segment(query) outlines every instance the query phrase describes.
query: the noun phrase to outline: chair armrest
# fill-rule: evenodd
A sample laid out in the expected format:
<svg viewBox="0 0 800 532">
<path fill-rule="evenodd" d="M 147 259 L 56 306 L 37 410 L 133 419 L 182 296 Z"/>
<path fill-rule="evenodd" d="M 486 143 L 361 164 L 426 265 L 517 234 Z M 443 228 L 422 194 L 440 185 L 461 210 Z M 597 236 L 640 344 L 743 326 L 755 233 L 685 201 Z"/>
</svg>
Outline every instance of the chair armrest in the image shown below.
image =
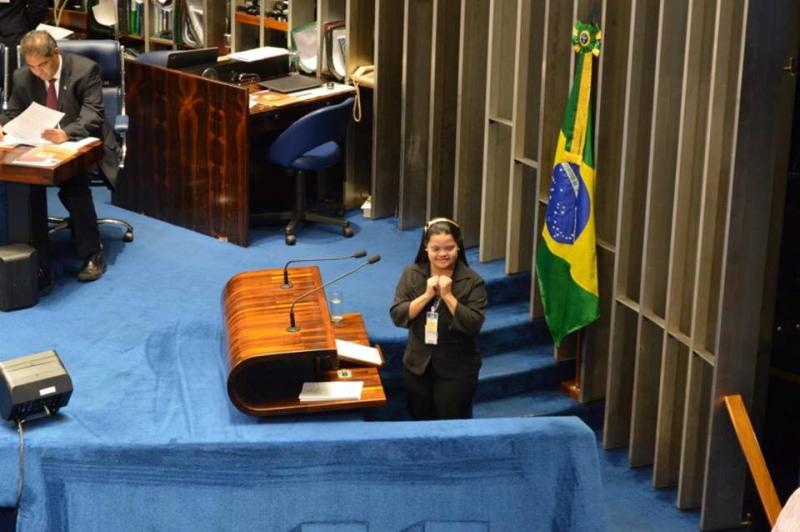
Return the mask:
<svg viewBox="0 0 800 532">
<path fill-rule="evenodd" d="M 119 115 L 115 117 L 114 132 L 119 135 L 124 135 L 127 131 L 129 123 L 129 119 L 128 115 Z"/>
</svg>

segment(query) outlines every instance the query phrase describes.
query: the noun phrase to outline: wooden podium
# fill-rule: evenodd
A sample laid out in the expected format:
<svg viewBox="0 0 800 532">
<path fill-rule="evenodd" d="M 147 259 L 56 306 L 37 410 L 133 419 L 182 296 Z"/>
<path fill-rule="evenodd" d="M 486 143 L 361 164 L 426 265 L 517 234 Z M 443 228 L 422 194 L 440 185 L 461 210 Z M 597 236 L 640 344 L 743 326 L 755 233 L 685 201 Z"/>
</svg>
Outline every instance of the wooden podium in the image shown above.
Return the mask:
<svg viewBox="0 0 800 532">
<path fill-rule="evenodd" d="M 386 399 L 377 368 L 338 365 L 335 338 L 369 345 L 368 336 L 360 313 L 346 314 L 341 324 L 332 324 L 324 291 L 319 290 L 295 304 L 295 320 L 299 330 L 295 332 L 288 331 L 290 306 L 298 297 L 323 285 L 317 266 L 290 268 L 291 288 L 283 288 L 283 269 L 271 269 L 240 273 L 230 279 L 223 290 L 222 302 L 226 339 L 226 351 L 229 367 L 227 387 L 230 399 L 238 409 L 250 415 L 263 416 L 304 413 L 385 405 Z M 338 380 L 364 381 L 361 398 L 356 400 L 300 402 L 298 397 L 303 383 Z"/>
</svg>

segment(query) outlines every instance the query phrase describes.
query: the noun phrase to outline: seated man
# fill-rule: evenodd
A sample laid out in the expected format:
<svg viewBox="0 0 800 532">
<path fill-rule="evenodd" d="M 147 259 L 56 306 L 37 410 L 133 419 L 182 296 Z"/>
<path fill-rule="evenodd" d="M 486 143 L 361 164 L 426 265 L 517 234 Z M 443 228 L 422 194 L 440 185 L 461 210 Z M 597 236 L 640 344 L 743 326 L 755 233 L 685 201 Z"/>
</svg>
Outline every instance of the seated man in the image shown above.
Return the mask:
<svg viewBox="0 0 800 532">
<path fill-rule="evenodd" d="M 0 114 L 0 126 L 17 116 L 34 101 L 65 113 L 59 128 L 45 130 L 42 136 L 55 144 L 92 136 L 103 139 L 106 151 L 99 167 L 112 186 L 117 174 L 118 153 L 116 140 L 104 120 L 102 85 L 98 64 L 82 56 L 61 53 L 55 40 L 46 31 L 31 31 L 24 36 L 20 44 L 21 55 L 27 65 L 14 71 L 14 85 L 6 111 Z M 96 220 L 96 214 L 89 185 L 89 172 L 83 172 L 60 184 L 59 197 L 69 213 L 70 225 L 78 256 L 84 260 L 78 275 L 79 281 L 94 281 L 102 276 L 106 268 Z M 4 135 L 0 127 L 0 140 Z"/>
</svg>

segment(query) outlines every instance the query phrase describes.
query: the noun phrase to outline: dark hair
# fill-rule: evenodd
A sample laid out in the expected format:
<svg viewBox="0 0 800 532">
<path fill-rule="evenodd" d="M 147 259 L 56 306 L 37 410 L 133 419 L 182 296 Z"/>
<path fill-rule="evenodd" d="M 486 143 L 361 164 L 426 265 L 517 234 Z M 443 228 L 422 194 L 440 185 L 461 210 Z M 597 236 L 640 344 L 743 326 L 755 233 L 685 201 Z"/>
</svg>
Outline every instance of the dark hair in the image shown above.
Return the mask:
<svg viewBox="0 0 800 532">
<path fill-rule="evenodd" d="M 20 54 L 24 59 L 27 55 L 32 54 L 48 58 L 53 56 L 57 48 L 57 43 L 53 37 L 47 32 L 42 30 L 31 30 L 22 39 L 20 43 Z"/>
<path fill-rule="evenodd" d="M 456 243 L 458 248 L 458 256 L 457 261 L 463 262 L 466 266 L 468 264 L 463 243 L 459 224 L 450 219 L 442 217 L 438 217 L 427 222 L 424 227 L 420 244 L 415 260 L 415 264 L 425 264 L 430 263 L 426 249 L 431 236 L 438 234 L 448 234 L 452 236 Z"/>
</svg>

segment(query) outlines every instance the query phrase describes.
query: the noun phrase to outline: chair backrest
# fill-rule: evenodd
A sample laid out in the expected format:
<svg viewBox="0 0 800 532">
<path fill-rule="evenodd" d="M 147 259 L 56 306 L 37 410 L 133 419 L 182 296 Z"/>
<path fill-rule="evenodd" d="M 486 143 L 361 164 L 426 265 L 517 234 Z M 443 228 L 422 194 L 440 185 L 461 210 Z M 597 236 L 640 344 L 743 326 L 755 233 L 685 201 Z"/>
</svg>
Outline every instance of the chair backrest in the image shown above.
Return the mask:
<svg viewBox="0 0 800 532">
<path fill-rule="evenodd" d="M 116 116 L 125 114 L 124 103 L 124 47 L 117 41 L 109 39 L 96 39 L 94 40 L 64 40 L 58 41 L 58 47 L 63 52 L 81 55 L 94 61 L 99 65 L 101 77 L 104 86 L 103 93 L 106 121 L 113 130 Z"/>
<path fill-rule="evenodd" d="M 296 159 L 303 154 L 328 142 L 339 142 L 344 138 L 355 98 L 350 97 L 343 102 L 318 109 L 300 118 L 285 130 L 271 145 L 267 154 L 267 159 L 276 164 L 287 167 Z"/>
</svg>

